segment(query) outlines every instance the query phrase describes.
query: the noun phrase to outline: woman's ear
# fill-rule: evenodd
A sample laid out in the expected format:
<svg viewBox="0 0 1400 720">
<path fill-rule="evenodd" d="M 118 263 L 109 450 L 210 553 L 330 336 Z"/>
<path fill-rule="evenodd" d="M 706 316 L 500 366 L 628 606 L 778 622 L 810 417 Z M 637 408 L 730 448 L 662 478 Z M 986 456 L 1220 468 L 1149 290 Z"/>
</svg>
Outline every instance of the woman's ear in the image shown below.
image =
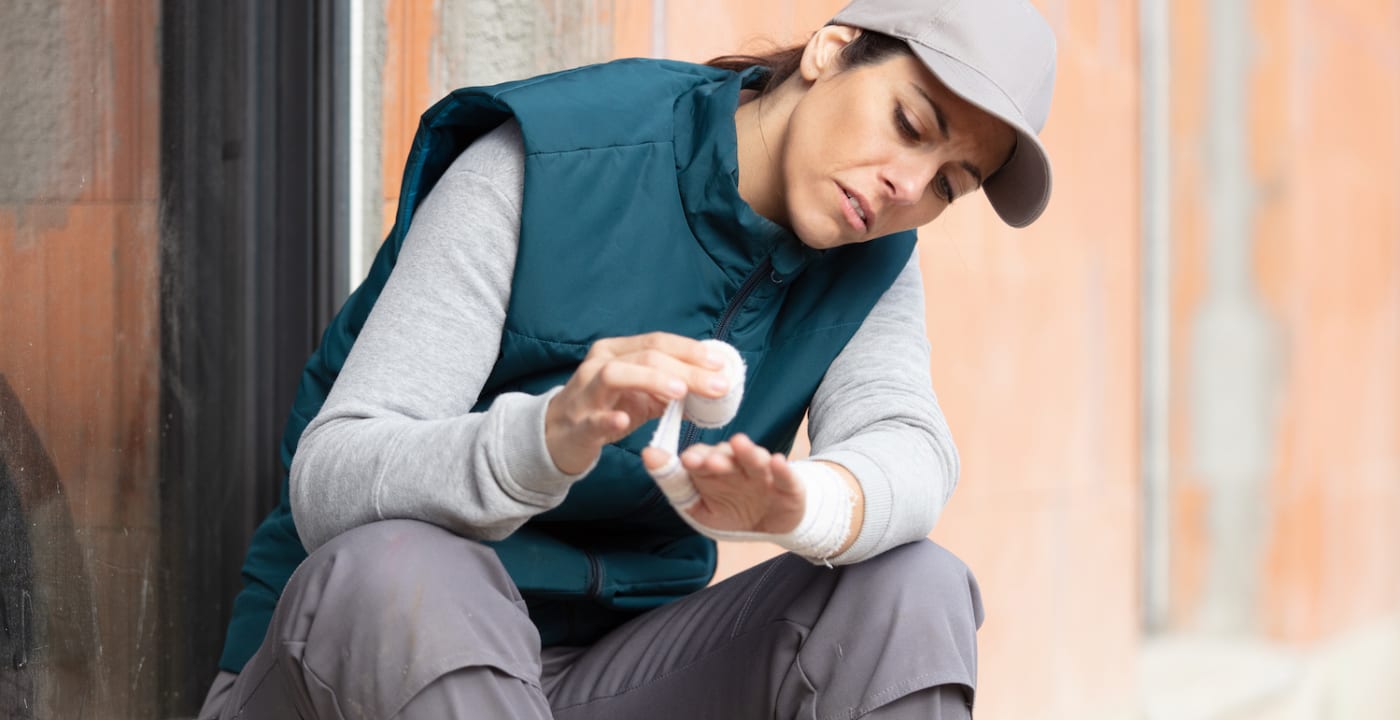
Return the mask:
<svg viewBox="0 0 1400 720">
<path fill-rule="evenodd" d="M 798 70 L 806 81 L 813 82 L 824 73 L 833 72 L 840 69 L 840 52 L 861 34 L 861 29 L 843 25 L 827 25 L 815 33 L 806 45 Z"/>
</svg>

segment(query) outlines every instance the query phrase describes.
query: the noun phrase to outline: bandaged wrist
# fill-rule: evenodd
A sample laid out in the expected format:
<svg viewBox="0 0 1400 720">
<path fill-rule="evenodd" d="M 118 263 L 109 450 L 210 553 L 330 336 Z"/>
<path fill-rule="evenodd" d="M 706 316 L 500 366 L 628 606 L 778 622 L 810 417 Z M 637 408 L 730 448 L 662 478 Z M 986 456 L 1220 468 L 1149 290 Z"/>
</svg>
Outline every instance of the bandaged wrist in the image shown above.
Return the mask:
<svg viewBox="0 0 1400 720">
<path fill-rule="evenodd" d="M 705 340 L 705 345 L 725 358 L 724 373 L 730 383 L 730 391 L 722 398 L 707 398 L 696 395 L 670 402 L 660 418 L 650 445 L 667 453 L 669 459 L 662 467 L 649 471 L 660 489 L 683 520 L 700 533 L 717 540 L 734 541 L 768 541 L 814 561 L 826 563 L 841 550 L 849 533 L 855 500 L 844 477 L 831 467 L 818 462 L 798 461 L 789 465 L 804 488 L 804 512 L 796 527 L 785 534 L 717 530 L 699 523 L 687 511 L 701 499 L 692 481 L 679 459 L 679 438 L 682 421 L 687 418 L 701 427 L 720 427 L 730 422 L 737 412 L 743 393 L 745 369 L 741 356 L 732 346 L 717 340 Z"/>
<path fill-rule="evenodd" d="M 681 518 L 700 533 L 717 541 L 770 542 L 812 561 L 830 565 L 829 560 L 839 553 L 849 535 L 855 500 L 844 477 L 830 466 L 814 461 L 795 461 L 789 465 L 804 488 L 805 501 L 803 515 L 794 529 L 786 533 L 772 533 L 717 530 L 698 522 L 681 505 L 675 505 Z M 682 467 L 679 472 L 685 479 L 686 486 L 691 484 Z M 697 496 L 689 502 L 694 505 Z"/>
<path fill-rule="evenodd" d="M 788 464 L 805 488 L 805 502 L 803 515 L 797 526 L 790 532 L 776 536 L 773 542 L 803 557 L 829 564 L 829 559 L 839 553 L 849 536 L 855 502 L 850 486 L 842 475 L 829 465 L 814 461 L 799 461 Z"/>
</svg>

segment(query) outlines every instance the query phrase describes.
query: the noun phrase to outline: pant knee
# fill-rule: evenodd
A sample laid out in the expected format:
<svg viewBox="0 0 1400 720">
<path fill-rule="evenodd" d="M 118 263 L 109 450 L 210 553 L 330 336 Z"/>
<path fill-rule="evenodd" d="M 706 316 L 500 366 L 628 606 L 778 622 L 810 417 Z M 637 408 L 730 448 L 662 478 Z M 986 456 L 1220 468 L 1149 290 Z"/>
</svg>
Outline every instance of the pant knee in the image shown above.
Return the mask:
<svg viewBox="0 0 1400 720">
<path fill-rule="evenodd" d="M 536 686 L 539 682 L 539 637 L 513 584 L 492 549 L 426 523 L 397 520 L 370 524 L 341 534 L 312 553 L 294 573 L 277 605 L 267 636 L 221 703 L 247 717 L 284 716 L 293 708 L 303 715 L 331 717 L 349 707 L 357 717 L 394 717 L 413 697 L 442 677 L 468 667 L 490 668 Z"/>
<path fill-rule="evenodd" d="M 984 611 L 977 581 L 968 566 L 954 554 L 930 540 L 921 540 L 897 547 L 865 562 L 842 569 L 851 576 L 842 580 L 855 586 L 857 592 L 870 593 L 871 603 L 896 602 L 903 596 L 915 596 L 931 600 L 930 604 L 952 611 L 963 611 L 971 617 L 974 627 L 979 629 L 984 619 Z"/>
<path fill-rule="evenodd" d="M 288 659 L 298 672 L 317 678 L 315 685 L 339 700 L 381 710 L 385 718 L 439 677 L 465 667 L 488 667 L 538 685 L 540 640 L 517 590 L 492 549 L 427 523 L 395 520 L 373 523 L 344 533 L 317 549 L 297 570 L 278 605 L 264 648 Z"/>
<path fill-rule="evenodd" d="M 331 540 L 308 557 L 289 584 L 289 592 L 296 585 L 330 585 L 336 589 L 334 593 L 322 593 L 317 602 L 321 607 L 335 606 L 343 613 L 372 613 L 357 620 L 372 621 L 375 615 L 403 605 L 421 605 L 427 598 L 445 594 L 455 595 L 466 589 L 470 594 L 499 596 L 524 609 L 519 593 L 493 550 L 482 544 L 428 523 L 410 520 L 388 520 L 368 524 L 348 531 Z"/>
<path fill-rule="evenodd" d="M 799 655 L 804 674 L 822 691 L 818 704 L 821 716 L 868 712 L 921 689 L 947 685 L 975 688 L 976 676 L 976 629 L 982 618 L 980 595 L 972 575 L 963 561 L 930 541 L 924 540 L 889 550 L 864 562 L 840 568 L 839 577 Z"/>
</svg>

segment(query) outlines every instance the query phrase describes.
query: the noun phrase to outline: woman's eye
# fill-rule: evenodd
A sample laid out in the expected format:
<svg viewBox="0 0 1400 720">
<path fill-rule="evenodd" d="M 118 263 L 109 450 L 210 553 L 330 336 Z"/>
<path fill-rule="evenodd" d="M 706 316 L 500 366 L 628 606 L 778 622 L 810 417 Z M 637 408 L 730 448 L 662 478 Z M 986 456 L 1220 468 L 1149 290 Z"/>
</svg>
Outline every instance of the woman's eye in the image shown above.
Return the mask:
<svg viewBox="0 0 1400 720">
<path fill-rule="evenodd" d="M 935 181 L 938 192 L 946 202 L 950 204 L 956 199 L 950 182 L 945 174 L 939 173 L 936 177 Z"/>
<path fill-rule="evenodd" d="M 908 139 L 912 141 L 918 141 L 920 137 L 918 132 L 909 120 L 902 106 L 896 105 L 895 112 L 895 122 L 901 134 Z"/>
</svg>

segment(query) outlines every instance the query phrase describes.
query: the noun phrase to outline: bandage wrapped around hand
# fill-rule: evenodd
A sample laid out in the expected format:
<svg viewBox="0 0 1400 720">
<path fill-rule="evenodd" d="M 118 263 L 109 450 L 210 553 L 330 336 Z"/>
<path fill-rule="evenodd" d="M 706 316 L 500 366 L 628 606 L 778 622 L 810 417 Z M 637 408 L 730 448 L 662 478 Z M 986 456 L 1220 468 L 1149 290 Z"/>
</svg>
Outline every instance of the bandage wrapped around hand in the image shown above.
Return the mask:
<svg viewBox="0 0 1400 720">
<path fill-rule="evenodd" d="M 770 533 L 721 530 L 709 527 L 695 520 L 688 510 L 700 501 L 700 496 L 679 458 L 679 435 L 683 417 L 702 427 L 720 427 L 731 421 L 736 414 L 743 394 L 745 368 L 741 357 L 732 346 L 717 340 L 707 340 L 703 343 L 726 358 L 724 373 L 732 389 L 725 396 L 713 399 L 694 395 L 670 403 L 661 418 L 650 445 L 669 454 L 665 465 L 649 472 L 682 519 L 698 532 L 715 540 L 772 542 L 812 561 L 827 563 L 840 550 L 848 534 L 855 501 L 844 478 L 832 468 L 819 462 L 805 461 L 792 462 L 789 466 L 804 489 L 805 498 L 803 516 L 795 528 L 787 533 Z"/>
</svg>

